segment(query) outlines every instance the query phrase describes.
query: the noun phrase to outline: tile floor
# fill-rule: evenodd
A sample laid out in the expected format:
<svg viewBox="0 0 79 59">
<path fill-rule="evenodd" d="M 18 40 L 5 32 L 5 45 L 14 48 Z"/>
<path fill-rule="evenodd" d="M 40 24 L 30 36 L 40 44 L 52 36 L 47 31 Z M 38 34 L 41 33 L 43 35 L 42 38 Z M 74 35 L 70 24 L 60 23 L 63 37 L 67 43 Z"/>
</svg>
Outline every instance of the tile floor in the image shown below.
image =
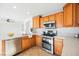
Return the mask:
<svg viewBox="0 0 79 59">
<path fill-rule="evenodd" d="M 36 47 L 33 47 L 17 55 L 18 56 L 53 56 L 49 53 L 48 53 L 41 48 L 39 47 L 34 46 Z"/>
</svg>

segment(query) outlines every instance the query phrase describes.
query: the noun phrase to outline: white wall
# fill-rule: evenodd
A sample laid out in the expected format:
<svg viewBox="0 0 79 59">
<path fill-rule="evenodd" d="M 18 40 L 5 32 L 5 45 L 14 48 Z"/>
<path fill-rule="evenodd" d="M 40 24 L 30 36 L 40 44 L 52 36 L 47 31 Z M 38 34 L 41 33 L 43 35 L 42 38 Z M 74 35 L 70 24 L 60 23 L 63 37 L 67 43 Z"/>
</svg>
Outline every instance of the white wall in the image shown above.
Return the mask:
<svg viewBox="0 0 79 59">
<path fill-rule="evenodd" d="M 24 33 L 27 34 L 31 34 L 31 31 L 30 31 L 32 27 L 32 17 L 31 17 L 27 19 L 26 20 L 24 23 Z"/>
<path fill-rule="evenodd" d="M 2 34 L 6 35 L 10 32 L 13 32 L 15 34 L 21 34 L 23 30 L 23 28 L 22 30 L 23 24 L 20 22 L 7 22 L 3 20 L 0 20 L 0 32 L 1 36 Z"/>
</svg>

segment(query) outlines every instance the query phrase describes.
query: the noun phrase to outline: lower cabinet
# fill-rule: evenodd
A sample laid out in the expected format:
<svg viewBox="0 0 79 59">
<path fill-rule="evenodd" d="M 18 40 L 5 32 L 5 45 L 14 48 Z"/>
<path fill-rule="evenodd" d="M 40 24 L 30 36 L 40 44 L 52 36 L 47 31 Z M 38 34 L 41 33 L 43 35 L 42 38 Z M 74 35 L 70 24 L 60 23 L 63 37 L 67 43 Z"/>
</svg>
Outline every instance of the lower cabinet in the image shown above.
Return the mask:
<svg viewBox="0 0 79 59">
<path fill-rule="evenodd" d="M 31 41 L 31 47 L 36 45 L 36 37 L 37 36 L 33 35 L 30 41 Z"/>
<path fill-rule="evenodd" d="M 55 55 L 60 55 L 58 56 L 62 55 L 63 45 L 63 39 L 61 38 L 57 38 L 57 36 L 54 40 L 54 51 Z"/>
<path fill-rule="evenodd" d="M 25 50 L 23 49 L 28 49 L 31 45 L 30 39 L 26 36 L 27 37 L 23 37 L 22 40 L 22 49 Z"/>
<path fill-rule="evenodd" d="M 42 37 L 40 35 L 36 35 L 36 46 L 37 46 L 41 47 L 42 45 Z"/>
</svg>

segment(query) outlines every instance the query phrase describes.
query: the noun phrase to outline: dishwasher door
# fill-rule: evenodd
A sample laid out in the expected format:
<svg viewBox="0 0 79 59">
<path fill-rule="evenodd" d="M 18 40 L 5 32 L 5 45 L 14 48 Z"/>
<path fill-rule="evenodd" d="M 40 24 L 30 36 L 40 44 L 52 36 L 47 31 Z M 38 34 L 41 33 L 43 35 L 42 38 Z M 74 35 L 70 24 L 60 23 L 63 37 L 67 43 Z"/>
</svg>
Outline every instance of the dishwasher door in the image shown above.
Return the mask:
<svg viewBox="0 0 79 59">
<path fill-rule="evenodd" d="M 12 40 L 5 40 L 5 55 L 6 55 L 10 56 L 15 54 L 16 53 L 16 49 L 14 43 L 14 39 L 10 39 Z"/>
</svg>

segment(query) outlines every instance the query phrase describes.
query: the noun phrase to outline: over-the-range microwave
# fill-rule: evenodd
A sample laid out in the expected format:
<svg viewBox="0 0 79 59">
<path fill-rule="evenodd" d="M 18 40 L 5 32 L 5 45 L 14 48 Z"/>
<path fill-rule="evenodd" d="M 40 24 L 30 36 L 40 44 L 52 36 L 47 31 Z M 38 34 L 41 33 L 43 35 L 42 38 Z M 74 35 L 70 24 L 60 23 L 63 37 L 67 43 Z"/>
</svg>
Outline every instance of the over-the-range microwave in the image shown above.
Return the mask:
<svg viewBox="0 0 79 59">
<path fill-rule="evenodd" d="M 45 28 L 50 28 L 55 29 L 56 27 L 56 21 L 50 21 L 48 22 L 44 22 L 43 24 Z"/>
</svg>

